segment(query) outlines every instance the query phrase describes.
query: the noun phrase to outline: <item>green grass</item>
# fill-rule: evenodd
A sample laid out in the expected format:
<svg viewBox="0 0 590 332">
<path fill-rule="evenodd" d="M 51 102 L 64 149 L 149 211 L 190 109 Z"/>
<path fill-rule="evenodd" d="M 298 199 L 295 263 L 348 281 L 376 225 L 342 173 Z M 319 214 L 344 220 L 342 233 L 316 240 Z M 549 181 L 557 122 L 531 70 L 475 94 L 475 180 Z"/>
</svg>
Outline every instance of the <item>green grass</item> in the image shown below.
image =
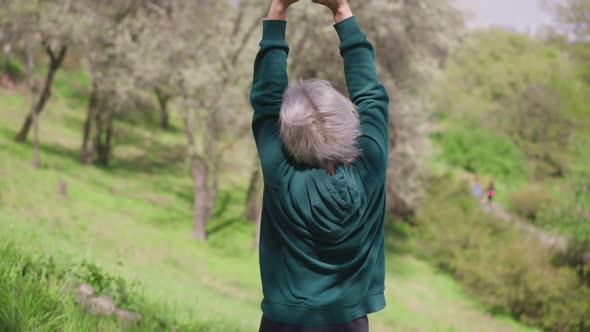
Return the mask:
<svg viewBox="0 0 590 332">
<path fill-rule="evenodd" d="M 232 322 L 207 319 L 196 320 L 180 316 L 171 307 L 147 301 L 134 285 L 130 285 L 122 278 L 109 275 L 91 263 L 85 262 L 81 264 L 64 267 L 45 255 L 24 253 L 11 243 L 0 248 L 0 277 L 2 281 L 0 285 L 0 332 L 29 331 L 70 331 L 74 332 L 87 331 L 118 331 L 122 330 L 141 331 L 162 331 L 166 330 L 195 331 L 240 331 Z M 94 288 L 95 294 L 108 294 L 113 296 L 119 308 L 141 312 L 141 324 L 119 321 L 114 317 L 88 314 L 77 304 L 72 290 L 80 283 L 90 283 Z"/>
<path fill-rule="evenodd" d="M 0 286 L 0 331 L 90 331 L 93 327 L 97 330 L 111 330 L 116 329 L 116 321 L 111 319 L 100 319 L 100 317 L 88 315 L 76 306 L 72 296 L 65 296 L 61 295 L 68 289 L 66 282 L 52 280 L 54 275 L 49 276 L 47 267 L 51 264 L 41 265 L 36 259 L 18 252 L 11 244 L 0 248 L 0 278 L 2 282 Z"/>
<path fill-rule="evenodd" d="M 148 310 L 180 322 L 206 322 L 215 327 L 207 331 L 256 330 L 260 319 L 259 303 L 261 299 L 257 252 L 253 249 L 254 226 L 245 222 L 242 217 L 249 164 L 252 149 L 250 145 L 237 147 L 224 166 L 221 190 L 214 215 L 208 226 L 210 236 L 208 243 L 197 242 L 191 236 L 191 184 L 183 154 L 182 137 L 177 133 L 160 133 L 118 122 L 113 166 L 107 169 L 81 165 L 77 162 L 85 104 L 67 84 L 58 83 L 54 97 L 41 117 L 41 149 L 42 169 L 34 170 L 31 166 L 31 145 L 14 143 L 13 138 L 28 108 L 26 97 L 14 92 L 0 91 L 0 239 L 0 243 L 15 242 L 20 253 L 38 253 L 54 257 L 57 263 L 67 267 L 87 260 L 109 274 L 140 283 Z M 387 309 L 370 317 L 373 331 L 533 331 L 506 318 L 492 316 L 466 294 L 454 280 L 408 253 L 390 250 L 387 265 Z M 58 195 L 59 181 L 67 181 L 68 196 Z M 61 305 L 65 313 L 76 312 L 71 305 Z M 58 77 L 67 78 L 68 74 L 58 73 Z"/>
</svg>

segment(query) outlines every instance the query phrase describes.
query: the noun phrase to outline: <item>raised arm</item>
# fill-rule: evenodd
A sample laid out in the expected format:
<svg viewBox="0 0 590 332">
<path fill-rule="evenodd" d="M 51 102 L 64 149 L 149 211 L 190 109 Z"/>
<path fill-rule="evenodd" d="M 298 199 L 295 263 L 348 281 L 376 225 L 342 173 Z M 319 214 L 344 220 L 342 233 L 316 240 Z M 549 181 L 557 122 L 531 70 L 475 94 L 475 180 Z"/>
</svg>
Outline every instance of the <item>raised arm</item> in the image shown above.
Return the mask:
<svg viewBox="0 0 590 332">
<path fill-rule="evenodd" d="M 363 150 L 364 156 L 368 159 L 378 175 L 385 177 L 388 158 L 388 131 L 389 109 L 389 97 L 384 87 L 378 80 L 376 70 L 373 47 L 362 32 L 356 18 L 353 16 L 339 22 L 335 26 L 341 41 L 340 48 L 344 61 L 344 69 L 348 90 L 352 101 L 358 108 L 359 117 L 362 136 L 358 140 L 359 147 Z"/>
<path fill-rule="evenodd" d="M 344 68 L 348 91 L 352 101 L 357 107 L 359 115 L 361 131 L 362 136 L 358 140 L 358 144 L 364 156 L 372 166 L 378 176 L 384 178 L 387 170 L 388 150 L 388 119 L 389 97 L 384 87 L 377 78 L 373 47 L 367 39 L 367 36 L 363 33 L 346 0 L 312 0 L 325 6 L 332 10 L 336 22 L 335 27 L 341 42 L 340 51 L 344 61 Z"/>
<path fill-rule="evenodd" d="M 285 164 L 287 157 L 282 148 L 282 143 L 278 135 L 279 131 L 278 122 L 283 94 L 288 86 L 287 65 L 288 45 L 285 40 L 287 10 L 290 5 L 299 0 L 273 0 L 267 18 L 263 23 L 263 35 L 259 50 L 255 61 L 253 82 L 250 97 L 250 101 L 254 111 L 252 126 L 253 133 L 261 162 L 265 182 L 273 184 L 280 178 L 281 167 Z"/>
</svg>

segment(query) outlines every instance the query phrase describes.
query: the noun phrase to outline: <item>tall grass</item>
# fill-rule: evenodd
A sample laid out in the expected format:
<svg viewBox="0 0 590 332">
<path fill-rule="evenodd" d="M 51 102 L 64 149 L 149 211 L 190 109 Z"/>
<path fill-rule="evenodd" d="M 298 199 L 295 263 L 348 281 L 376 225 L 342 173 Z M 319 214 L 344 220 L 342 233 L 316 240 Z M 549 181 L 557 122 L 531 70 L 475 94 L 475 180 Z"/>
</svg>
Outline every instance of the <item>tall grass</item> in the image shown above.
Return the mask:
<svg viewBox="0 0 590 332">
<path fill-rule="evenodd" d="M 114 327 L 115 322 L 87 315 L 77 308 L 72 298 L 69 294 L 67 284 L 61 275 L 54 274 L 49 264 L 43 264 L 30 256 L 25 255 L 17 251 L 14 245 L 5 245 L 0 250 L 0 281 L 0 331 L 12 332 L 21 331 L 95 331 L 97 327 L 105 328 Z"/>
<path fill-rule="evenodd" d="M 150 303 L 144 299 L 138 289 L 131 287 L 122 279 L 111 276 L 90 263 L 85 262 L 67 267 L 57 266 L 53 259 L 40 255 L 33 255 L 20 251 L 13 243 L 0 247 L 0 281 L 0 332 L 34 332 L 70 331 L 74 332 L 138 330 L 145 331 L 240 331 L 240 328 L 230 321 L 177 317 L 171 308 Z M 90 283 L 98 294 L 113 296 L 118 306 L 124 305 L 126 309 L 132 308 L 142 315 L 142 321 L 138 324 L 120 321 L 111 316 L 94 315 L 84 311 L 74 300 L 74 286 L 83 283 Z"/>
</svg>

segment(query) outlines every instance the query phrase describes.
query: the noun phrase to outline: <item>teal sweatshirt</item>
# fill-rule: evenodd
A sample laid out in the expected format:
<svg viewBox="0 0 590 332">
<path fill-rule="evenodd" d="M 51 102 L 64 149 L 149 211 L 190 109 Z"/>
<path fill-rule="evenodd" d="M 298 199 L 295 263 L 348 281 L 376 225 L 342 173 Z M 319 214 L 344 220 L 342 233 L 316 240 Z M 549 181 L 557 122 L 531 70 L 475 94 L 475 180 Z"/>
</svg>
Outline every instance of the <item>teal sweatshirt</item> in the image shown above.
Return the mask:
<svg viewBox="0 0 590 332">
<path fill-rule="evenodd" d="M 349 94 L 359 113 L 361 134 L 357 142 L 362 154 L 354 163 L 337 167 L 335 176 L 329 176 L 324 169 L 311 168 L 296 164 L 286 152 L 280 139 L 278 121 L 283 95 L 288 86 L 287 67 L 288 45 L 285 40 L 286 21 L 270 20 L 263 21 L 263 36 L 255 62 L 251 101 L 254 111 L 252 126 L 263 173 L 264 187 L 259 253 L 260 267 L 264 298 L 261 305 L 263 313 L 268 319 L 287 324 L 303 326 L 323 326 L 351 321 L 384 308 L 384 277 L 385 273 L 384 236 L 385 183 L 388 157 L 388 94 L 377 78 L 373 48 L 361 30 L 354 16 L 334 25 L 341 42 L 340 47 Z"/>
</svg>

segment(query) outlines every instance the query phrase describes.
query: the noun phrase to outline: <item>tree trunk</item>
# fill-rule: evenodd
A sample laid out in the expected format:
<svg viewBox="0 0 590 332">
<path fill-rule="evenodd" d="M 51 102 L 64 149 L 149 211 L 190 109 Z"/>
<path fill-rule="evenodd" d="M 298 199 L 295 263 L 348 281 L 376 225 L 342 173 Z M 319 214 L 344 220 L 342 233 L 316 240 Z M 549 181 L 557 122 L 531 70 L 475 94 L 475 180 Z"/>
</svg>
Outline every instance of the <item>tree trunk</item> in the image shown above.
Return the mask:
<svg viewBox="0 0 590 332">
<path fill-rule="evenodd" d="M 198 156 L 196 149 L 195 141 L 193 133 L 193 127 L 187 104 L 182 106 L 182 115 L 188 148 L 188 154 L 190 159 L 191 173 L 193 184 L 193 235 L 197 240 L 207 241 L 207 222 L 209 210 L 208 207 L 208 192 L 207 188 L 208 178 L 208 172 L 206 164 L 204 160 Z"/>
<path fill-rule="evenodd" d="M 208 172 L 208 194 L 207 215 L 208 219 L 212 216 L 217 198 L 219 171 L 221 168 L 221 163 L 223 155 L 223 151 L 219 148 L 218 143 L 220 140 L 218 126 L 216 122 L 218 119 L 214 114 L 208 113 L 205 120 L 206 125 L 203 139 L 205 140 L 204 148 L 205 150 L 203 154 L 207 156 L 206 165 Z"/>
<path fill-rule="evenodd" d="M 34 137 L 33 138 L 33 167 L 38 169 L 39 168 L 41 163 L 40 159 L 39 144 L 39 134 L 38 115 L 36 112 L 32 112 L 33 132 Z"/>
<path fill-rule="evenodd" d="M 113 110 L 111 105 L 102 100 L 98 103 L 102 110 L 97 110 L 94 114 L 95 131 L 93 141 L 93 146 L 94 150 L 92 154 L 96 155 L 98 163 L 103 166 L 107 167 L 109 163 L 112 149 L 112 141 L 114 122 L 115 110 Z"/>
<path fill-rule="evenodd" d="M 194 216 L 193 235 L 199 240 L 207 241 L 207 225 L 209 210 L 208 203 L 207 178 L 208 176 L 206 167 L 202 161 L 196 156 L 191 156 L 191 165 L 193 181 L 193 196 Z"/>
<path fill-rule="evenodd" d="M 160 89 L 156 89 L 155 91 L 158 101 L 160 108 L 161 113 L 160 122 L 160 127 L 165 130 L 169 129 L 169 113 L 168 106 L 169 96 L 165 95 Z"/>
<path fill-rule="evenodd" d="M 28 83 L 31 96 L 31 115 L 32 113 L 31 121 L 33 125 L 34 131 L 33 153 L 32 160 L 32 164 L 34 168 L 40 168 L 39 143 L 38 126 L 37 115 L 35 111 L 35 105 L 37 90 L 37 86 L 34 73 L 34 58 L 32 42 L 29 40 L 26 45 L 27 63 L 27 73 L 29 78 Z"/>
<path fill-rule="evenodd" d="M 20 142 L 25 142 L 33 122 L 33 117 L 37 117 L 42 111 L 51 94 L 51 89 L 55 74 L 61 65 L 65 56 L 68 47 L 63 46 L 61 47 L 58 55 L 56 56 L 48 45 L 45 45 L 45 49 L 50 59 L 50 63 L 47 75 L 46 76 L 42 92 L 37 102 L 30 113 L 25 120 L 21 129 L 15 139 Z"/>
<path fill-rule="evenodd" d="M 104 137 L 104 142 L 101 142 L 102 145 L 101 152 L 98 157 L 99 161 L 102 166 L 107 167 L 110 161 L 111 154 L 112 148 L 112 141 L 114 122 L 115 111 L 111 109 L 108 113 L 106 121 L 106 129 Z"/>
<path fill-rule="evenodd" d="M 88 144 L 89 143 L 91 128 L 92 120 L 96 112 L 98 104 L 98 87 L 97 83 L 93 80 L 91 94 L 89 100 L 86 119 L 83 130 L 83 139 L 80 156 L 82 164 L 88 164 L 92 163 L 93 156 Z"/>
<path fill-rule="evenodd" d="M 93 152 L 97 157 L 101 155 L 103 146 L 101 141 L 103 132 L 103 122 L 102 118 L 104 109 L 100 110 L 96 110 L 98 111 L 94 113 L 94 123 L 95 127 L 93 141 Z M 104 106 L 101 99 L 100 106 L 102 109 Z"/>
<path fill-rule="evenodd" d="M 0 64 L 0 69 L 3 73 L 7 73 L 10 79 L 14 79 L 14 78 L 10 76 L 9 67 L 11 62 L 12 52 L 12 47 L 10 43 L 8 42 L 4 42 L 2 49 L 2 54 L 4 55 L 3 59 L 4 61 Z"/>
<path fill-rule="evenodd" d="M 208 198 L 207 211 L 207 219 L 211 218 L 212 214 L 213 214 L 217 196 L 218 190 L 218 177 L 216 173 L 215 171 L 213 174 L 207 174 L 213 177 L 208 189 L 208 195 L 207 200 Z"/>
<path fill-rule="evenodd" d="M 258 249 L 260 242 L 261 223 L 262 212 L 262 208 L 260 208 L 256 219 L 257 220 L 256 225 L 255 244 L 255 248 Z"/>
<path fill-rule="evenodd" d="M 247 193 L 245 215 L 245 219 L 250 222 L 256 222 L 261 208 L 261 201 L 260 197 L 261 195 L 260 191 L 261 185 L 261 174 L 260 169 L 258 164 L 256 164 L 256 168 L 251 174 L 249 185 Z"/>
</svg>

